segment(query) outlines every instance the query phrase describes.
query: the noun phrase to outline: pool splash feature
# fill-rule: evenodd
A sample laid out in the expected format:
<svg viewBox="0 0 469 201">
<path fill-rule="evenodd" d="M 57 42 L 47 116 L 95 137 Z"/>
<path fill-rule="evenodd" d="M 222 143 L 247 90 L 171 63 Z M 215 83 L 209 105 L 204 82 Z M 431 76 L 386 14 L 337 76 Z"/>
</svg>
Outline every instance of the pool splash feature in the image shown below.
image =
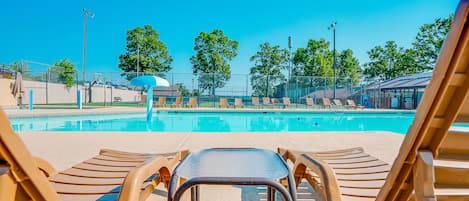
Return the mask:
<svg viewBox="0 0 469 201">
<path fill-rule="evenodd" d="M 153 118 L 151 124 L 147 124 L 146 118 L 146 114 L 118 114 L 71 116 L 49 117 L 15 118 L 11 118 L 12 126 L 16 131 L 86 131 L 90 132 L 94 131 L 145 132 L 149 131 L 154 132 L 312 132 L 335 131 L 387 131 L 405 134 L 414 117 L 414 113 L 396 113 L 388 112 L 384 113 L 348 112 L 316 112 L 318 113 L 306 112 L 302 113 L 296 112 L 170 112 L 160 111 Z"/>
</svg>

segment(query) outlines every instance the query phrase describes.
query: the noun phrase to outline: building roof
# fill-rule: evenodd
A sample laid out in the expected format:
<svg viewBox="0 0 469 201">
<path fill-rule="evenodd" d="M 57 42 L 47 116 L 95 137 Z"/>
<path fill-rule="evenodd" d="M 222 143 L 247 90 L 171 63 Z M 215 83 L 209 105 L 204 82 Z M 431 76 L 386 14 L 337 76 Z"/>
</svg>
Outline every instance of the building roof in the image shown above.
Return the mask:
<svg viewBox="0 0 469 201">
<path fill-rule="evenodd" d="M 374 90 L 379 88 L 383 90 L 398 89 L 420 88 L 425 88 L 428 84 L 432 76 L 433 71 L 428 71 L 430 72 L 425 72 L 411 75 L 407 75 L 394 78 L 389 80 L 383 81 L 382 82 L 378 84 L 374 84 L 367 87 L 365 88 L 368 90 Z"/>
</svg>

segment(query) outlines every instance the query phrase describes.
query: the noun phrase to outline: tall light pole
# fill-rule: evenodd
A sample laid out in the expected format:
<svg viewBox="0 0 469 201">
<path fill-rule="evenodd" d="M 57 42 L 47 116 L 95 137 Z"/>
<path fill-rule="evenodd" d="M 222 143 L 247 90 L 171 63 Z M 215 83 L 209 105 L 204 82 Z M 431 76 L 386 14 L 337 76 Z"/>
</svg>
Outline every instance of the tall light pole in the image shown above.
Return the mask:
<svg viewBox="0 0 469 201">
<path fill-rule="evenodd" d="M 333 32 L 333 88 L 333 99 L 337 98 L 336 97 L 336 44 L 336 26 L 337 22 L 333 22 L 328 28 L 330 31 L 332 28 Z"/>
<path fill-rule="evenodd" d="M 86 67 L 86 20 L 88 16 L 92 18 L 93 19 L 95 15 L 95 14 L 84 8 L 83 7 L 84 21 L 84 38 L 83 55 L 83 59 L 82 70 L 83 76 L 82 78 L 83 82 L 83 86 L 85 89 L 85 96 L 84 100 L 86 103 L 86 90 L 85 85 L 86 79 L 86 75 L 85 71 Z"/>
<path fill-rule="evenodd" d="M 292 65 L 292 36 L 289 36 L 288 39 L 289 55 L 289 61 L 288 76 L 288 80 L 286 84 L 286 92 L 285 90 L 286 94 L 285 95 L 289 97 L 290 94 L 289 94 L 287 90 L 289 90 L 289 86 L 288 86 L 290 82 L 291 77 Z"/>
<path fill-rule="evenodd" d="M 137 40 L 137 70 L 136 68 L 137 72 L 137 78 L 139 75 L 139 53 L 140 55 L 139 50 L 139 45 Z"/>
</svg>

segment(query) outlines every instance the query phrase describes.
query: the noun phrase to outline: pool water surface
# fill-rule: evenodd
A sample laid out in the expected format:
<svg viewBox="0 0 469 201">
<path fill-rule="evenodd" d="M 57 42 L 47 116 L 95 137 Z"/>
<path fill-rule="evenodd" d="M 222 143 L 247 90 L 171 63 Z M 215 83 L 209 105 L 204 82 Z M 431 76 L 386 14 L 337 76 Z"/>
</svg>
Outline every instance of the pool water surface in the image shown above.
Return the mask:
<svg viewBox="0 0 469 201">
<path fill-rule="evenodd" d="M 157 132 L 299 132 L 310 131 L 314 132 L 327 131 L 387 131 L 405 134 L 414 117 L 414 113 L 410 112 L 384 112 L 380 113 L 374 112 L 299 112 L 171 112 L 161 111 L 154 114 L 152 123 L 147 123 L 145 114 L 116 114 L 69 116 L 14 118 L 10 118 L 14 130 L 19 131 L 105 131 L 144 132 L 150 131 Z"/>
</svg>

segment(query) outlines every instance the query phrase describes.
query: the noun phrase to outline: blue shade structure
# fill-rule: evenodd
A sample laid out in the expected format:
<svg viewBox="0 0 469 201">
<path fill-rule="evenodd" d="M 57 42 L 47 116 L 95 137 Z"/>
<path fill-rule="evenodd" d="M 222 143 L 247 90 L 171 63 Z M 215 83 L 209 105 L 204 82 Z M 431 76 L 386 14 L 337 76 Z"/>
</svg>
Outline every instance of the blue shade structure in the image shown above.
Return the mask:
<svg viewBox="0 0 469 201">
<path fill-rule="evenodd" d="M 166 79 L 156 76 L 140 76 L 133 78 L 129 83 L 133 86 L 137 86 L 146 87 L 147 89 L 147 99 L 146 104 L 147 120 L 147 124 L 151 124 L 152 120 L 152 116 L 153 98 L 153 87 L 163 88 L 166 87 L 170 87 L 169 83 Z"/>
</svg>

